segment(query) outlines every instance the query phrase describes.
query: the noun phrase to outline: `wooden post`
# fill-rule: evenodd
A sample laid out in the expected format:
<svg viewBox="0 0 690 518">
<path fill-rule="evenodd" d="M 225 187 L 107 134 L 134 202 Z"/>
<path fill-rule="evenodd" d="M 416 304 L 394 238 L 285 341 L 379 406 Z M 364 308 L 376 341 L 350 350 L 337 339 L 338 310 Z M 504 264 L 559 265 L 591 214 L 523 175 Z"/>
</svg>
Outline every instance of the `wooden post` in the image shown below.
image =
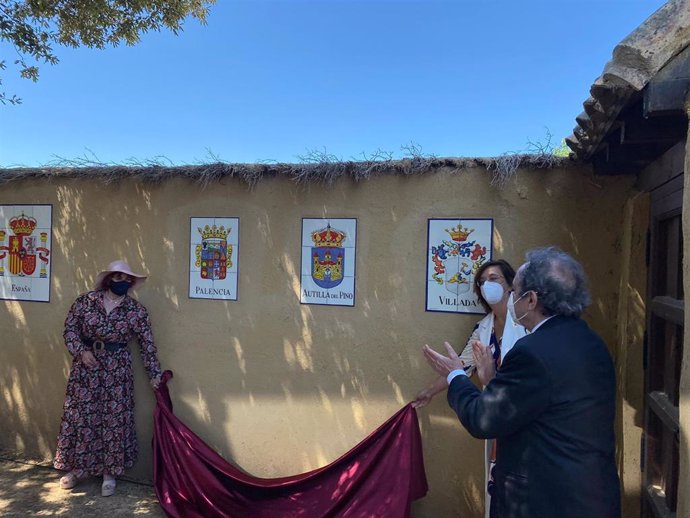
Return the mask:
<svg viewBox="0 0 690 518">
<path fill-rule="evenodd" d="M 686 304 L 685 309 L 684 343 L 679 392 L 679 461 L 678 502 L 676 516 L 681 517 L 690 516 L 690 493 L 686 490 L 690 485 L 690 304 Z M 682 216 L 684 257 L 683 272 L 683 284 L 685 293 L 690 295 L 690 251 L 690 130 L 686 137 L 685 169 Z M 685 104 L 686 114 L 690 122 L 690 96 L 687 96 Z"/>
</svg>

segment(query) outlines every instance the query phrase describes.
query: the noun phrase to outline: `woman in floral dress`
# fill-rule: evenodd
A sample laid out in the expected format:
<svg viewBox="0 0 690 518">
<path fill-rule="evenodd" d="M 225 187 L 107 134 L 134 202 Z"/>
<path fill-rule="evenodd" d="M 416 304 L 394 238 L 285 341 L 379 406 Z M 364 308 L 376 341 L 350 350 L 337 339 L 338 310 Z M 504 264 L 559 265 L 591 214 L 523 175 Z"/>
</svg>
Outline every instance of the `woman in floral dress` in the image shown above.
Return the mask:
<svg viewBox="0 0 690 518">
<path fill-rule="evenodd" d="M 66 345 L 73 358 L 67 389 L 54 467 L 69 472 L 59 480 L 63 489 L 72 489 L 79 480 L 88 476 L 103 476 L 102 495 L 109 496 L 115 493 L 115 478 L 133 465 L 137 456 L 137 443 L 134 414 L 134 390 L 131 357 L 127 344 L 133 338 L 137 339 L 145 369 L 154 389 L 158 387 L 161 371 L 147 310 L 141 303 L 127 295 L 127 290 L 143 283 L 146 277 L 132 272 L 125 261 L 114 261 L 97 278 L 95 289 L 79 296 L 73 304 L 66 319 L 64 336 Z"/>
</svg>

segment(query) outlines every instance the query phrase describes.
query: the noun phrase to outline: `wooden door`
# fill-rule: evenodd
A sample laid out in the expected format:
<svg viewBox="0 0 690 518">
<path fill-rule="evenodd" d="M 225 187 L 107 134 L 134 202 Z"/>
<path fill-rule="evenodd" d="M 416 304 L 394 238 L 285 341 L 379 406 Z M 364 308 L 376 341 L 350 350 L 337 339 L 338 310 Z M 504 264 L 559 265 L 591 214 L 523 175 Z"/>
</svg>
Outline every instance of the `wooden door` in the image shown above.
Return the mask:
<svg viewBox="0 0 690 518">
<path fill-rule="evenodd" d="M 683 259 L 682 216 L 683 174 L 669 181 L 651 192 L 651 218 L 648 243 L 648 254 L 649 278 L 647 312 L 647 327 L 645 343 L 645 416 L 642 449 L 642 518 L 675 518 L 678 490 L 679 444 L 679 390 L 680 372 L 683 353 L 684 301 L 682 269 Z"/>
</svg>

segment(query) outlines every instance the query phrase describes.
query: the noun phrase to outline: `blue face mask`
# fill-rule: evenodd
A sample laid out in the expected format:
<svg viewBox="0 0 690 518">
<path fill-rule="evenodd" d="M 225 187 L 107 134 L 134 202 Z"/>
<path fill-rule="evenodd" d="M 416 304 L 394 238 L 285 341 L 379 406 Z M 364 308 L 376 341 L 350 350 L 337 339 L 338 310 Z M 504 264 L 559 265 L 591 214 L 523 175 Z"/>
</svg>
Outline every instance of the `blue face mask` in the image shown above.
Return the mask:
<svg viewBox="0 0 690 518">
<path fill-rule="evenodd" d="M 131 286 L 132 284 L 126 280 L 121 281 L 111 281 L 109 287 L 112 292 L 119 296 L 125 295 Z"/>
</svg>

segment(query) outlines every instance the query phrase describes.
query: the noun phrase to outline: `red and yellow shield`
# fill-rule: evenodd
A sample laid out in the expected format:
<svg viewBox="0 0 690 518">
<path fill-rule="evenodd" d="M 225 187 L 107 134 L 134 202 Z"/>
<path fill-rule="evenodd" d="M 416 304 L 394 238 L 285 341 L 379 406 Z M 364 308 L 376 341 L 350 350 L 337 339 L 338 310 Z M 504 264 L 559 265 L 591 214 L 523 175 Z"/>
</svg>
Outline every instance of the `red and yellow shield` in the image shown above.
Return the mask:
<svg viewBox="0 0 690 518">
<path fill-rule="evenodd" d="M 15 275 L 20 274 L 30 275 L 35 271 L 36 265 L 36 248 L 35 237 L 31 236 L 18 235 L 9 237 L 9 269 L 11 273 Z"/>
</svg>

